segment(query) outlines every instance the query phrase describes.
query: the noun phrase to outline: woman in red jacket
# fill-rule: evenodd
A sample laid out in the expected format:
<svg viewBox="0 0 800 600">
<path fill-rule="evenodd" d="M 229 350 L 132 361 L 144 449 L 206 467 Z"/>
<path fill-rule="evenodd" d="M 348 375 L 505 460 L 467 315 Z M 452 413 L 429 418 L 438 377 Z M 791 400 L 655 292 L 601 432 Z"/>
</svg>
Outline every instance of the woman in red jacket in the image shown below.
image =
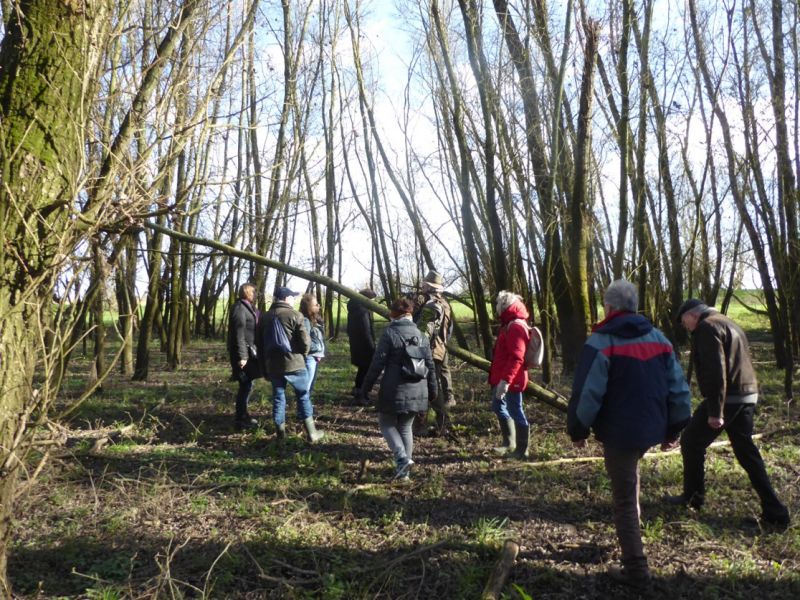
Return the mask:
<svg viewBox="0 0 800 600">
<path fill-rule="evenodd" d="M 494 450 L 501 454 L 511 453 L 515 458 L 523 458 L 528 455 L 529 435 L 529 424 L 522 404 L 523 392 L 528 382 L 528 373 L 524 365 L 525 353 L 530 336 L 530 329 L 527 323 L 529 314 L 520 296 L 509 291 L 501 291 L 498 295 L 496 303 L 496 311 L 500 318 L 501 325 L 493 351 L 493 357 L 488 381 L 492 388 L 492 408 L 498 418 L 503 438 L 503 445 Z"/>
</svg>

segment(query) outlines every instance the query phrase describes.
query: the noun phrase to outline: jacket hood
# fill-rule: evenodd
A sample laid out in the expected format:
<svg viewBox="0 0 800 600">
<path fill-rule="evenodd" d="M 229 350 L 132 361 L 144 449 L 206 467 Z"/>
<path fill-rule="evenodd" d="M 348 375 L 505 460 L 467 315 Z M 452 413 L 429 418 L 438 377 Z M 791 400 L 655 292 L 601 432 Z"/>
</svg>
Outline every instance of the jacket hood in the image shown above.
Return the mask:
<svg viewBox="0 0 800 600">
<path fill-rule="evenodd" d="M 503 312 L 500 316 L 501 323 L 505 325 L 516 319 L 528 320 L 529 316 L 527 309 L 523 303 L 519 301 L 516 301 Z"/>
<path fill-rule="evenodd" d="M 634 338 L 639 337 L 648 333 L 653 329 L 652 323 L 645 317 L 636 313 L 628 312 L 616 311 L 611 313 L 602 321 L 596 324 L 593 330 L 594 332 L 614 335 L 623 338 Z"/>
</svg>

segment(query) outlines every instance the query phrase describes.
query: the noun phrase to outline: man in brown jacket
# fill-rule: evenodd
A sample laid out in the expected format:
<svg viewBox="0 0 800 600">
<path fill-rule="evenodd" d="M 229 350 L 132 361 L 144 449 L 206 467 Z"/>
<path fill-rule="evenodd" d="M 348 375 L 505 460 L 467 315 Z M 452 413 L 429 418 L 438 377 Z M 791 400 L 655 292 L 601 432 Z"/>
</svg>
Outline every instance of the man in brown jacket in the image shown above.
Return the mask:
<svg viewBox="0 0 800 600">
<path fill-rule="evenodd" d="M 436 418 L 436 430 L 439 434 L 443 433 L 449 425 L 448 410 L 456 405 L 451 376 L 448 361 L 449 356 L 447 346 L 452 328 L 452 308 L 443 295 L 444 288 L 442 274 L 432 270 L 427 273 L 422 283 L 422 297 L 413 316 L 414 321 L 420 330 L 429 337 L 438 385 L 437 399 L 431 403 Z M 415 423 L 417 435 L 426 435 L 427 412 L 420 413 Z"/>
<path fill-rule="evenodd" d="M 667 503 L 701 508 L 705 499 L 704 462 L 706 449 L 723 430 L 727 431 L 736 459 L 746 472 L 761 501 L 762 510 L 761 521 L 768 526 L 786 528 L 790 520 L 788 509 L 778 498 L 771 484 L 762 458 L 752 439 L 754 410 L 758 399 L 758 386 L 746 336 L 742 329 L 730 319 L 696 299 L 690 299 L 683 303 L 678 312 L 678 319 L 691 334 L 692 360 L 703 400 L 696 409 L 688 426 L 681 437 L 684 477 L 682 495 L 665 497 Z"/>
</svg>

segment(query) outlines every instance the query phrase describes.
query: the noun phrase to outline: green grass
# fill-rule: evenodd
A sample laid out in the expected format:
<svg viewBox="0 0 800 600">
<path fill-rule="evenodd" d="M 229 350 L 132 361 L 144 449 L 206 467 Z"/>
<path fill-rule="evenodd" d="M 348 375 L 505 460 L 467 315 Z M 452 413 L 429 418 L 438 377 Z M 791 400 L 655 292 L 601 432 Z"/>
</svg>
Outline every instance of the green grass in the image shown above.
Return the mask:
<svg viewBox="0 0 800 600">
<path fill-rule="evenodd" d="M 525 404 L 533 429 L 530 463 L 499 460 L 490 450 L 499 440 L 499 429 L 486 401 L 485 374 L 453 361 L 454 383 L 457 397 L 452 438 L 417 438 L 411 484 L 394 485 L 392 459 L 378 431 L 375 412 L 347 404 L 353 376 L 345 340 L 332 342 L 320 372 L 315 402 L 318 424 L 329 435 L 322 444 L 310 448 L 302 438 L 291 400 L 288 411 L 290 437 L 282 448 L 275 443 L 270 417 L 269 386 L 259 380 L 252 408 L 264 427 L 247 435 L 234 432 L 232 422 L 234 384 L 230 384 L 223 341 L 194 340 L 186 350 L 181 370 L 168 371 L 154 348 L 150 382 L 130 382 L 116 375 L 62 424 L 68 441 L 51 451 L 31 492 L 20 498 L 8 570 L 20 598 L 242 598 L 246 597 L 315 598 L 479 597 L 506 538 L 518 540 L 522 548 L 503 593 L 508 598 L 634 597 L 613 585 L 603 573 L 619 556 L 611 512 L 610 490 L 602 461 L 552 464 L 553 459 L 601 456 L 597 442 L 577 451 L 564 433 L 564 415 L 529 400 Z M 679 454 L 650 456 L 641 462 L 643 536 L 648 557 L 660 585 L 654 598 L 800 598 L 800 529 L 795 524 L 782 534 L 746 526 L 745 518 L 758 513 L 758 499 L 728 450 L 711 450 L 708 461 L 708 501 L 700 513 L 662 506 L 659 497 L 680 490 L 682 465 Z M 800 507 L 796 483 L 800 433 L 796 418 L 787 419 L 777 383 L 781 377 L 766 360 L 758 363 L 763 398 L 756 427 L 767 436 L 759 442 L 776 489 L 795 514 Z M 85 384 L 89 360 L 76 354 L 67 386 L 55 409 L 64 408 Z M 768 357 L 768 343 L 757 341 L 753 353 Z M 32 472 L 44 451 L 31 455 L 27 472 Z"/>
</svg>

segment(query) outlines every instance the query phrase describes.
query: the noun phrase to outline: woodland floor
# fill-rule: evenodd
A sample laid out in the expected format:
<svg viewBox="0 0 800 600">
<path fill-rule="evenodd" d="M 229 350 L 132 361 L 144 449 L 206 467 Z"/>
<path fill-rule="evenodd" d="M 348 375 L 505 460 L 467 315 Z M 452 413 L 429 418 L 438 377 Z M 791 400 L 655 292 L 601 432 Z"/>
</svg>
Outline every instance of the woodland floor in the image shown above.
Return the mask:
<svg viewBox="0 0 800 600">
<path fill-rule="evenodd" d="M 102 391 L 57 423 L 63 444 L 52 448 L 37 481 L 19 498 L 14 540 L 9 553 L 9 574 L 19 598 L 404 598 L 479 598 L 506 538 L 517 540 L 522 548 L 503 592 L 508 599 L 636 598 L 637 594 L 612 582 L 605 570 L 619 558 L 611 517 L 610 492 L 602 461 L 553 463 L 556 459 L 601 456 L 596 441 L 581 451 L 573 448 L 564 432 L 565 415 L 529 399 L 525 404 L 533 423 L 531 457 L 526 463 L 497 459 L 490 452 L 500 433 L 486 401 L 485 374 L 459 363 L 453 366 L 457 400 L 450 437 L 417 439 L 411 484 L 391 484 L 392 465 L 373 411 L 351 405 L 348 393 L 353 381 L 345 342 L 330 345 L 331 357 L 322 363 L 315 400 L 318 424 L 328 437 L 312 448 L 302 440 L 291 402 L 290 423 L 297 431 L 281 452 L 275 445 L 269 418 L 268 385 L 257 381 L 253 411 L 265 423 L 263 431 L 236 433 L 232 427 L 233 385 L 222 341 L 192 341 L 179 371 L 167 372 L 154 350 L 149 383 L 135 383 L 113 375 Z M 800 525 L 795 521 L 785 533 L 766 532 L 746 519 L 760 514 L 757 498 L 728 448 L 710 450 L 707 466 L 709 493 L 702 513 L 661 505 L 662 494 L 680 492 L 680 455 L 657 453 L 641 461 L 643 538 L 656 583 L 646 598 L 800 598 Z M 763 391 L 756 427 L 764 436 L 759 443 L 779 494 L 795 516 L 800 508 L 800 424 L 780 400 L 780 374 L 771 372 L 764 335 L 753 331 Z M 54 414 L 65 408 L 85 383 L 86 360 L 74 359 L 72 375 Z"/>
</svg>

